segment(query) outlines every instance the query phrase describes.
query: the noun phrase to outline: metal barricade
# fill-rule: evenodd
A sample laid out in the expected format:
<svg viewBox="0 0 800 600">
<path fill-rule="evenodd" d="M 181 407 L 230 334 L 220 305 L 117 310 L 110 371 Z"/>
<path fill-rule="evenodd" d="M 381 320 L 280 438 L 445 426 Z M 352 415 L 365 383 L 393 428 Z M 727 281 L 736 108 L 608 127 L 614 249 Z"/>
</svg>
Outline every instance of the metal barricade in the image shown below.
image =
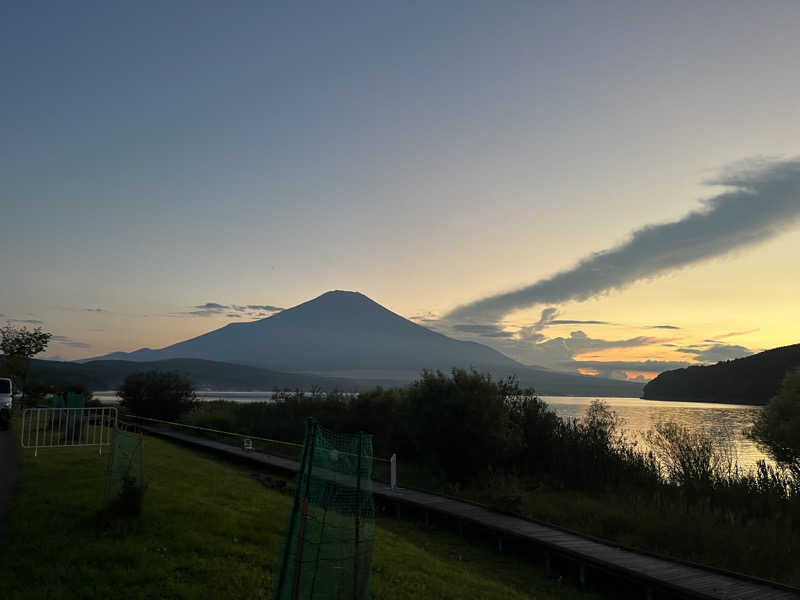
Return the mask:
<svg viewBox="0 0 800 600">
<path fill-rule="evenodd" d="M 72 408 L 29 408 L 24 411 L 21 427 L 21 444 L 23 448 L 34 448 L 36 457 L 39 448 L 81 447 L 96 446 L 101 455 L 103 446 L 110 446 L 112 430 L 117 426 L 117 407 L 102 407 Z"/>
</svg>

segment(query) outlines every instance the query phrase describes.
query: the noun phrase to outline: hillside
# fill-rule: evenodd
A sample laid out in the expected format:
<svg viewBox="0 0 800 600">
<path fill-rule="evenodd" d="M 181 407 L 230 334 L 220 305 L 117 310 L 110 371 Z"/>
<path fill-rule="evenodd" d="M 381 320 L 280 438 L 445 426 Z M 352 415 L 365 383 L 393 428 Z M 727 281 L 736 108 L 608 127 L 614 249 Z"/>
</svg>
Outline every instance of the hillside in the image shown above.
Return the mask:
<svg viewBox="0 0 800 600">
<path fill-rule="evenodd" d="M 407 370 L 418 371 L 425 368 L 449 368 L 453 366 L 518 366 L 517 362 L 485 345 L 453 339 L 412 322 L 388 310 L 362 294 L 355 292 L 331 291 L 314 299 L 261 320 L 244 323 L 232 323 L 203 335 L 157 350 L 143 349 L 129 353 L 116 353 L 101 358 L 143 361 L 161 360 L 173 358 L 194 358 L 254 365 L 279 371 L 392 370 Z"/>
<path fill-rule="evenodd" d="M 524 365 L 483 344 L 454 339 L 417 324 L 390 311 L 358 292 L 331 291 L 314 299 L 261 320 L 245 323 L 233 323 L 197 337 L 160 349 L 142 349 L 128 353 L 118 352 L 94 359 L 89 364 L 96 364 L 98 360 L 135 361 L 158 361 L 187 358 L 252 366 L 272 371 L 319 378 L 356 380 L 362 388 L 364 383 L 411 382 L 424 368 L 448 371 L 454 367 L 472 368 L 501 377 L 516 374 L 523 386 L 533 387 L 541 394 L 556 395 L 640 396 L 641 384 L 552 371 Z M 208 384 L 219 389 L 221 384 Z M 327 389 L 329 384 L 317 384 Z M 338 384 L 339 389 L 351 389 Z"/>
<path fill-rule="evenodd" d="M 130 373 L 147 370 L 178 371 L 188 376 L 197 388 L 236 391 L 254 390 L 293 389 L 300 388 L 306 390 L 316 387 L 326 390 L 359 391 L 379 384 L 386 385 L 397 383 L 393 381 L 377 381 L 362 382 L 352 379 L 324 377 L 309 374 L 285 373 L 251 366 L 196 359 L 176 359 L 142 362 L 115 360 L 98 360 L 83 364 L 35 359 L 31 363 L 29 378 L 30 382 L 57 383 L 81 383 L 93 390 L 116 389 Z"/>
<path fill-rule="evenodd" d="M 777 392 L 784 376 L 789 369 L 800 366 L 800 343 L 765 351 L 745 358 L 721 362 L 708 366 L 696 366 L 664 372 L 645 385 L 643 398 L 656 400 L 699 401 L 748 404 L 766 404 Z"/>
</svg>

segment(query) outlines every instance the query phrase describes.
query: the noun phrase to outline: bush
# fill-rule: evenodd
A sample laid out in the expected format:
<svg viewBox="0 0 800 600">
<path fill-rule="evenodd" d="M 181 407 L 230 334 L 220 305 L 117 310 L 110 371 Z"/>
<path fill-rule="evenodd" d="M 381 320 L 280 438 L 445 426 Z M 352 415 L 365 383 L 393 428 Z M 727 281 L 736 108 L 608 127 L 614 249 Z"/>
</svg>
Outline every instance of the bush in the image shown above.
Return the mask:
<svg viewBox="0 0 800 600">
<path fill-rule="evenodd" d="M 136 415 L 164 420 L 173 421 L 196 407 L 197 399 L 191 381 L 183 375 L 177 372 L 148 371 L 136 373 L 127 376 L 117 393 L 121 405 Z"/>
<path fill-rule="evenodd" d="M 751 432 L 751 436 L 777 461 L 789 467 L 800 476 L 800 369 L 796 369 L 785 376 L 780 392 L 762 409 Z"/>
<path fill-rule="evenodd" d="M 420 379 L 411 385 L 408 392 L 411 438 L 417 447 L 418 457 L 427 459 L 432 467 L 441 470 L 451 482 L 465 482 L 487 468 L 505 466 L 521 449 L 521 429 L 509 409 L 512 399 L 523 395 L 514 380 L 499 384 L 492 381 L 491 375 L 454 368 L 450 376 L 437 372 L 425 371 Z"/>
</svg>

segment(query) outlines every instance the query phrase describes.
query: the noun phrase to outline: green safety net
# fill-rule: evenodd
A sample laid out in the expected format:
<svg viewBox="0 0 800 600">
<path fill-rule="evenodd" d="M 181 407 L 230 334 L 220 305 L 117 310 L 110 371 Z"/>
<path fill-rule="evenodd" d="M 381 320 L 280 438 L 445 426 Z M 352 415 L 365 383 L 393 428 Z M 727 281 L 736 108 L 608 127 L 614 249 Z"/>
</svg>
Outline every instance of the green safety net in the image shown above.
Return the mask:
<svg viewBox="0 0 800 600">
<path fill-rule="evenodd" d="M 338 434 L 321 427 L 314 419 L 308 419 L 300 468 L 295 479 L 294 500 L 289 513 L 287 532 L 279 562 L 273 574 L 273 598 L 277 600 L 319 599 L 342 600 L 346 599 L 361 600 L 368 598 L 375 533 L 375 512 L 371 480 L 373 456 L 372 436 L 368 434 Z"/>
<path fill-rule="evenodd" d="M 51 397 L 50 406 L 52 408 L 64 408 L 65 404 L 64 403 L 64 397 L 59 394 L 55 394 Z"/>
<path fill-rule="evenodd" d="M 118 498 L 126 485 L 135 488 L 141 488 L 144 484 L 142 469 L 142 435 L 127 433 L 114 429 L 111 440 L 111 453 L 106 473 L 105 500 L 106 506 Z"/>
<path fill-rule="evenodd" d="M 68 392 L 66 396 L 66 408 L 85 408 L 85 400 L 83 395 L 76 393 L 72 392 Z"/>
</svg>

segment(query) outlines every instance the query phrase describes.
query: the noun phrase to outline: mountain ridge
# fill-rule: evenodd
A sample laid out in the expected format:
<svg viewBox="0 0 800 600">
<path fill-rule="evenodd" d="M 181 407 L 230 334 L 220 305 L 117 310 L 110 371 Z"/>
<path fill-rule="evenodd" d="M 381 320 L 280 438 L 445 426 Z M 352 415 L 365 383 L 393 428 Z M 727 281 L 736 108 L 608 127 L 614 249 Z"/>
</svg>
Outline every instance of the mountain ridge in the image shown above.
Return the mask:
<svg viewBox="0 0 800 600">
<path fill-rule="evenodd" d="M 732 360 L 719 362 L 713 365 L 701 365 L 663 372 L 645 385 L 642 398 L 658 400 L 723 402 L 745 404 L 765 404 L 778 392 L 783 378 L 788 371 L 800 366 L 800 343 L 768 350 L 749 356 Z"/>
<path fill-rule="evenodd" d="M 114 353 L 86 360 L 84 364 L 99 360 L 150 361 L 185 358 L 247 365 L 279 372 L 315 375 L 321 372 L 330 377 L 344 377 L 343 373 L 358 371 L 361 379 L 411 382 L 424 369 L 449 371 L 453 368 L 471 368 L 500 377 L 517 374 L 522 385 L 534 387 L 538 392 L 557 395 L 640 396 L 642 384 L 553 371 L 524 365 L 484 344 L 454 339 L 404 318 L 358 292 L 335 290 L 261 320 L 244 323 L 231 323 L 217 329 L 160 349 L 143 348 L 130 353 Z"/>
</svg>

